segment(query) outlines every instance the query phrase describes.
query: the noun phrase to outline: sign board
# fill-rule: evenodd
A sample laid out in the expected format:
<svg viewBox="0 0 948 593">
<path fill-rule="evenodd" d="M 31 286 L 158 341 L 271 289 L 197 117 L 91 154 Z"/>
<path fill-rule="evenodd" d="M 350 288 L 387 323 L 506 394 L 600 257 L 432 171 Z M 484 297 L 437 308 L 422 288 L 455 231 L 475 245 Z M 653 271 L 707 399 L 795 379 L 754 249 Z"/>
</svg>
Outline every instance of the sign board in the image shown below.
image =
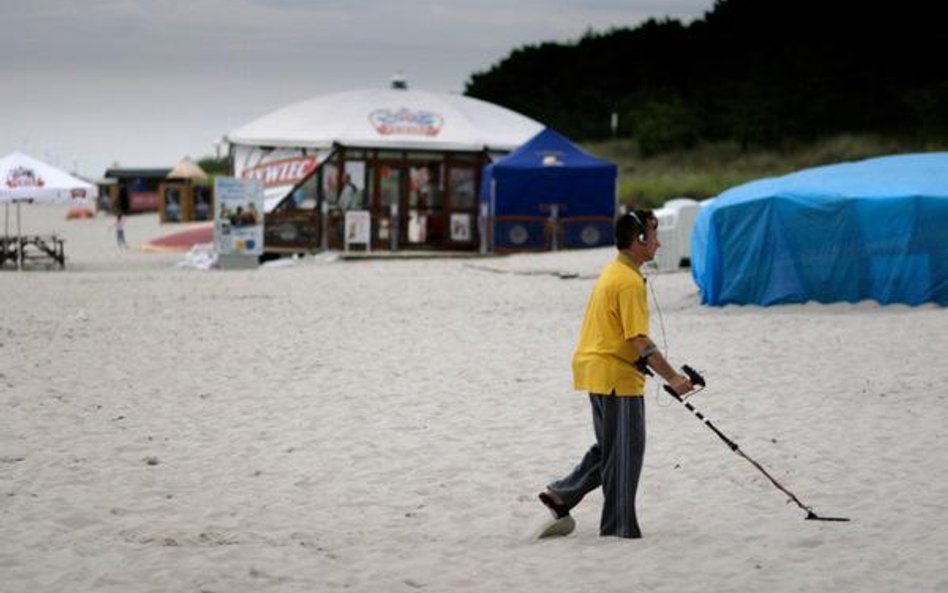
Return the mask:
<svg viewBox="0 0 948 593">
<path fill-rule="evenodd" d="M 356 244 L 364 244 L 367 250 L 371 250 L 371 219 L 370 212 L 365 210 L 350 210 L 345 212 L 345 250 L 348 251 L 350 246 Z"/>
<path fill-rule="evenodd" d="M 450 217 L 450 235 L 452 241 L 461 242 L 467 242 L 471 241 L 472 237 L 471 229 L 472 225 L 472 215 L 465 213 L 452 213 Z"/>
<path fill-rule="evenodd" d="M 217 205 L 215 213 L 215 246 L 219 254 L 223 257 L 234 255 L 251 256 L 255 259 L 263 253 L 264 219 L 263 210 L 264 198 L 263 185 L 259 180 L 219 177 L 215 179 L 215 194 Z"/>
</svg>

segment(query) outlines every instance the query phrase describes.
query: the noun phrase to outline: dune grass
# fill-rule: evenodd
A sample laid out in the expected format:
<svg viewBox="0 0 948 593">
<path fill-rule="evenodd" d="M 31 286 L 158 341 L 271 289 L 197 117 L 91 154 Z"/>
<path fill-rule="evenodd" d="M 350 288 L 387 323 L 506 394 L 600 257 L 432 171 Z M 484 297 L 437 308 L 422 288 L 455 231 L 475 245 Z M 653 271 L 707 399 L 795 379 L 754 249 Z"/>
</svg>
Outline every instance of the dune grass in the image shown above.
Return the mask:
<svg viewBox="0 0 948 593">
<path fill-rule="evenodd" d="M 619 167 L 619 201 L 627 206 L 657 208 L 667 200 L 679 197 L 702 199 L 715 196 L 726 189 L 752 180 L 784 174 L 810 167 L 891 154 L 948 150 L 948 140 L 924 140 L 865 134 L 847 134 L 820 139 L 810 143 L 790 142 L 778 147 L 742 150 L 738 143 L 730 141 L 700 144 L 692 148 L 646 157 L 642 156 L 634 140 L 618 140 L 584 144 L 584 148 L 596 155 L 617 163 Z"/>
</svg>

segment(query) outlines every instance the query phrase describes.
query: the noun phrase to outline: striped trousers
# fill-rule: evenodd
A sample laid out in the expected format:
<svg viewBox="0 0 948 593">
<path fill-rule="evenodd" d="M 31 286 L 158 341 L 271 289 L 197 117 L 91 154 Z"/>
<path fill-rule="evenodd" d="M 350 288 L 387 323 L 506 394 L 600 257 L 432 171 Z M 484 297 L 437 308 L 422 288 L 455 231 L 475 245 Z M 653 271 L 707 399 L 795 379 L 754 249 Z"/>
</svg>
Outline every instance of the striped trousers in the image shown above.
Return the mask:
<svg viewBox="0 0 948 593">
<path fill-rule="evenodd" d="M 596 442 L 587 452 L 580 463 L 565 477 L 547 486 L 557 494 L 569 508 L 576 506 L 586 494 L 602 485 L 604 498 L 600 527 L 600 535 L 628 538 L 641 538 L 635 511 L 635 498 L 643 461 L 646 439 L 644 397 L 606 395 L 590 393 L 589 397 L 591 404 Z"/>
</svg>

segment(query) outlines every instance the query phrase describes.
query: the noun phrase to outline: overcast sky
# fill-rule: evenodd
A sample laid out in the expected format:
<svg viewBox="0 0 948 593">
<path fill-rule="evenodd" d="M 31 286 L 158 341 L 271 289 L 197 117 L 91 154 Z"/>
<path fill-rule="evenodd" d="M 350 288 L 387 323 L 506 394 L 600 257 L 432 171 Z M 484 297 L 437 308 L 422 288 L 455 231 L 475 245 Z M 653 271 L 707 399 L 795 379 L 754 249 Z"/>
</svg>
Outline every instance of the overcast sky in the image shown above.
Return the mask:
<svg viewBox="0 0 948 593">
<path fill-rule="evenodd" d="M 386 86 L 395 71 L 403 72 L 412 88 L 460 93 L 471 74 L 487 69 L 517 47 L 545 41 L 574 42 L 588 29 L 603 31 L 613 27 L 633 27 L 649 18 L 672 17 L 689 23 L 713 8 L 712 0 L 37 0 L 0 0 L 3 29 L 0 45 L 0 156 L 19 149 L 56 166 L 98 179 L 108 165 L 170 167 L 185 155 L 194 158 L 214 154 L 216 138 L 277 108 L 324 93 Z"/>
</svg>

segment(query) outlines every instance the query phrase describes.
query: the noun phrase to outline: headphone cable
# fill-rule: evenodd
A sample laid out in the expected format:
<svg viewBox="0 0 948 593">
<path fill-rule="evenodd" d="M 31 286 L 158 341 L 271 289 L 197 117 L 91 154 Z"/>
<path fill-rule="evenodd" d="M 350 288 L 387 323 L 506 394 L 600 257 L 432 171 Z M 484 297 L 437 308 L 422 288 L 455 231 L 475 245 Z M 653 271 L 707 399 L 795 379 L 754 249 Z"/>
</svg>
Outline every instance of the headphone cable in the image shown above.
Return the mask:
<svg viewBox="0 0 948 593">
<path fill-rule="evenodd" d="M 667 337 L 661 307 L 654 290 L 654 281 L 646 282 L 649 287 L 649 290 L 658 315 L 662 338 L 662 356 L 668 361 L 668 348 Z M 660 385 L 660 381 L 656 381 L 655 385 L 656 397 L 656 404 L 666 407 L 672 405 L 670 400 L 665 404 L 661 404 L 661 400 L 662 390 Z M 656 274 L 649 274 L 650 280 L 654 280 Z"/>
</svg>

